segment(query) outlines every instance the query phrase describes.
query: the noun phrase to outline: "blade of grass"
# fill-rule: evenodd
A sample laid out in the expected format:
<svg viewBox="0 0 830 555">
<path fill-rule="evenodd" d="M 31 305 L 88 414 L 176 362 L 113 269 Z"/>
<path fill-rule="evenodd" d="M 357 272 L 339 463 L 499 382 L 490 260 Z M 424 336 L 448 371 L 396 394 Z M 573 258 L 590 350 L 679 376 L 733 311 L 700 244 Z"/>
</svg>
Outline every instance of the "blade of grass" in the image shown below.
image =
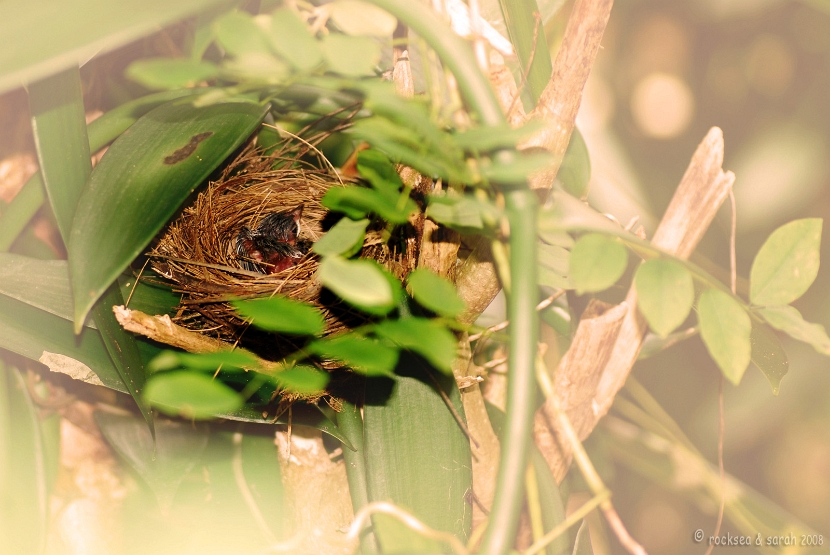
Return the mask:
<svg viewBox="0 0 830 555">
<path fill-rule="evenodd" d="M 67 242 L 78 201 L 85 184 L 91 173 L 90 148 L 85 120 L 79 69 L 76 67 L 30 85 L 29 96 L 32 125 L 44 184 L 64 240 Z M 109 288 L 94 310 L 95 321 L 108 352 L 125 385 L 141 411 L 152 433 L 154 429 L 152 413 L 140 395 L 145 379 L 144 369 L 134 337 L 125 332 L 115 319 L 111 306 L 124 304 L 117 284 Z"/>
<path fill-rule="evenodd" d="M 522 76 L 526 75 L 528 88 L 535 104 L 539 99 L 550 78 L 552 71 L 552 64 L 544 30 L 544 26 L 541 20 L 536 0 L 499 0 L 510 40 L 518 55 Z"/>
</svg>

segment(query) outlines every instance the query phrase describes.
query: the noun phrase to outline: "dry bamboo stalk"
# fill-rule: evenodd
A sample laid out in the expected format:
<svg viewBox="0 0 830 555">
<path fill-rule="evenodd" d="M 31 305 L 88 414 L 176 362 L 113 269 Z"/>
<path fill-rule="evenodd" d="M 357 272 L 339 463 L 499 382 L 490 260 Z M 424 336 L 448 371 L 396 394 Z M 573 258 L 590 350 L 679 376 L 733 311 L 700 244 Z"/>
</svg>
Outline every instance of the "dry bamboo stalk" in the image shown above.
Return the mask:
<svg viewBox="0 0 830 555">
<path fill-rule="evenodd" d="M 119 323 L 125 330 L 142 335 L 161 343 L 185 350 L 192 353 L 211 353 L 229 350 L 229 346 L 226 342 L 191 331 L 174 323 L 168 315 L 152 316 L 137 310 L 129 309 L 121 305 L 113 306 L 113 311 Z M 271 371 L 279 371 L 284 367 L 274 362 L 258 358 L 258 370 Z"/>
<path fill-rule="evenodd" d="M 544 90 L 536 107 L 529 115 L 529 119 L 542 119 L 546 124 L 543 129 L 520 147 L 541 147 L 554 154 L 554 163 L 547 169 L 532 177 L 531 188 L 546 189 L 551 187 L 569 142 L 581 101 L 582 93 L 600 47 L 601 39 L 610 16 L 613 0 L 577 0 L 567 24 L 563 42 L 555 61 L 550 81 Z"/>
<path fill-rule="evenodd" d="M 563 391 L 558 387 L 583 387 L 582 383 L 597 384 L 590 403 L 580 403 L 578 413 L 569 411 L 568 416 L 578 429 L 581 440 L 588 436 L 600 418 L 608 412 L 616 394 L 623 385 L 639 353 L 647 325 L 637 309 L 637 295 L 633 283 L 623 305 L 626 309 L 621 325 L 609 322 L 606 327 L 596 327 L 583 319 L 577 331 L 578 336 L 584 326 L 593 326 L 590 335 L 584 339 L 598 345 L 607 343 L 609 328 L 619 326 L 611 357 L 605 357 L 601 351 L 587 351 L 584 358 L 565 356 L 556 371 L 557 391 Z M 734 180 L 734 174 L 722 171 L 723 151 L 723 137 L 720 128 L 712 128 L 698 147 L 652 240 L 653 245 L 682 258 L 688 258 L 704 234 L 721 205 L 728 195 Z M 544 406 L 537 415 L 536 440 L 557 480 L 561 481 L 570 464 L 571 452 L 551 440 L 550 435 L 556 431 L 548 428 L 540 429 L 539 424 L 544 422 L 544 413 L 551 408 Z M 560 386 L 560 383 L 581 385 Z"/>
</svg>

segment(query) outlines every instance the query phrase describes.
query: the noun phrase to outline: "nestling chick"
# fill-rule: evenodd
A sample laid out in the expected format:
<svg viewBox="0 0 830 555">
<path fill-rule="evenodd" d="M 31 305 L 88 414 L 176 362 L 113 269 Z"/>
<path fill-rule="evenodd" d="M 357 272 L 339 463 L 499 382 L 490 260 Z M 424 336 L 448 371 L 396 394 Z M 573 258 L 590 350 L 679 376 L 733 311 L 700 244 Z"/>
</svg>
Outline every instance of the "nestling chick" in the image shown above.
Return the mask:
<svg viewBox="0 0 830 555">
<path fill-rule="evenodd" d="M 273 274 L 295 266 L 305 253 L 302 249 L 302 245 L 298 245 L 299 223 L 302 213 L 303 207 L 299 206 L 293 210 L 270 214 L 263 219 L 255 230 L 243 226 L 236 238 L 236 253 L 243 268 L 249 271 L 266 274 Z"/>
</svg>

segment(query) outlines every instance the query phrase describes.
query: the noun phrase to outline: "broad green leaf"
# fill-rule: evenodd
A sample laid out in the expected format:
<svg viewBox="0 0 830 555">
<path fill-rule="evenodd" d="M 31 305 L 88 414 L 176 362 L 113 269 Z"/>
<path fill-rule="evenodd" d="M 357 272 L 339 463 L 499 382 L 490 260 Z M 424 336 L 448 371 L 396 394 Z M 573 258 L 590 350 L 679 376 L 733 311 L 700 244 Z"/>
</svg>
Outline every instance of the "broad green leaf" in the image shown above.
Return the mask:
<svg viewBox="0 0 830 555">
<path fill-rule="evenodd" d="M 78 330 L 91 307 L 117 275 L 138 256 L 193 190 L 252 133 L 266 113 L 263 107 L 245 102 L 226 102 L 198 108 L 185 101 L 174 101 L 150 111 L 113 143 L 93 172 L 78 204 L 78 213 L 73 222 L 69 246 L 70 263 L 75 301 L 75 325 Z"/>
<path fill-rule="evenodd" d="M 344 363 L 357 372 L 371 376 L 382 375 L 392 376 L 398 359 L 398 350 L 376 340 L 353 334 L 346 334 L 312 342 L 307 349 L 316 355 Z"/>
<path fill-rule="evenodd" d="M 369 223 L 369 219 L 363 219 L 355 221 L 348 218 L 342 218 L 320 239 L 314 243 L 312 250 L 316 253 L 322 256 L 329 256 L 342 255 L 346 257 L 350 256 L 359 251 L 362 247 L 366 229 Z"/>
<path fill-rule="evenodd" d="M 0 50 L 0 93 L 43 78 L 68 68 L 81 66 L 94 56 L 103 54 L 131 43 L 142 37 L 153 34 L 173 23 L 220 4 L 224 0 L 184 0 L 173 2 L 166 0 L 130 0 L 115 2 L 108 0 L 78 0 L 71 2 L 50 0 L 34 3 L 24 0 L 5 0 L 3 4 L 3 16 L 0 20 L 0 35 L 8 47 Z"/>
<path fill-rule="evenodd" d="M 148 379 L 143 393 L 144 399 L 152 406 L 167 414 L 192 419 L 213 419 L 218 413 L 235 410 L 243 406 L 243 399 L 237 392 L 220 382 L 200 373 L 187 371 L 176 371 L 156 374 Z"/>
<path fill-rule="evenodd" d="M 370 3 L 357 0 L 339 0 L 328 5 L 331 9 L 330 16 L 333 22 L 345 33 L 349 35 L 385 38 L 391 37 L 397 25 L 397 20 L 386 11 Z"/>
<path fill-rule="evenodd" d="M 217 77 L 220 71 L 217 65 L 210 62 L 187 59 L 159 58 L 150 58 L 135 61 L 124 71 L 127 77 L 151 89 L 180 89 L 194 86 L 203 81 Z"/>
<path fill-rule="evenodd" d="M 694 302 L 694 286 L 691 274 L 683 266 L 672 260 L 655 258 L 645 261 L 638 269 L 635 275 L 635 282 L 637 289 L 638 307 L 654 332 L 662 338 L 666 337 L 686 319 Z"/>
<path fill-rule="evenodd" d="M 52 438 L 47 434 L 40 416 L 40 408 L 35 405 L 28 393 L 25 379 L 16 369 L 6 365 L 0 359 L 0 535 L 3 539 L 3 548 L 6 553 L 44 553 L 49 515 L 49 496 L 51 492 L 51 479 L 57 472 L 58 460 L 51 461 L 48 455 L 50 450 L 58 451 L 59 437 Z"/>
<path fill-rule="evenodd" d="M 183 368 L 195 371 L 215 371 L 221 367 L 224 370 L 255 368 L 258 364 L 257 358 L 249 352 L 242 350 L 231 350 L 209 353 L 186 353 L 167 350 L 159 354 L 148 366 L 149 371 L 159 371 Z"/>
<path fill-rule="evenodd" d="M 321 335 L 326 327 L 323 316 L 319 310 L 305 303 L 280 296 L 239 301 L 235 301 L 231 303 L 240 315 L 247 319 L 251 319 L 254 326 L 268 331 L 299 335 Z"/>
<path fill-rule="evenodd" d="M 591 233 L 581 237 L 575 244 L 571 251 L 569 262 L 571 283 L 579 294 L 604 290 L 613 285 L 622 275 L 627 265 L 628 258 L 626 249 L 621 243 L 603 235 Z"/>
<path fill-rule="evenodd" d="M 213 24 L 214 32 L 219 43 L 228 53 L 234 56 L 240 56 L 250 54 L 268 54 L 271 50 L 269 37 L 266 32 L 254 19 L 250 14 L 239 11 L 235 11 L 226 14 L 218 18 Z"/>
<path fill-rule="evenodd" d="M 356 307 L 382 313 L 387 313 L 393 308 L 395 299 L 392 287 L 380 267 L 376 262 L 368 260 L 346 260 L 339 257 L 326 257 L 321 263 L 318 270 L 317 277 L 321 283 L 340 297 Z"/>
<path fill-rule="evenodd" d="M 321 50 L 318 42 L 310 32 L 305 24 L 294 11 L 288 8 L 282 8 L 272 13 L 270 29 L 271 44 L 279 55 L 297 69 L 303 71 L 310 70 L 321 64 L 323 60 Z"/>
<path fill-rule="evenodd" d="M 33 84 L 29 89 L 29 101 L 41 175 L 62 237 L 67 239 L 81 193 L 91 171 L 89 142 L 86 136 L 86 126 L 79 69 L 74 68 Z"/>
<path fill-rule="evenodd" d="M 357 37 L 331 33 L 324 37 L 320 44 L 325 57 L 331 70 L 347 77 L 357 77 L 373 75 L 380 60 L 381 52 L 379 44 L 369 37 Z"/>
<path fill-rule="evenodd" d="M 364 433 L 369 501 L 389 501 L 410 512 L 430 527 L 452 533 L 463 539 L 469 534 L 471 512 L 464 496 L 471 486 L 469 442 L 420 364 L 403 353 L 398 368 L 399 375 L 390 394 L 387 380 L 367 380 L 366 401 L 364 408 Z M 442 545 L 413 532 L 393 518 L 377 514 L 374 518 L 374 531 L 384 553 L 444 553 Z M 463 414 L 457 388 L 449 376 L 435 376 L 458 413 Z"/>
<path fill-rule="evenodd" d="M 129 415 L 118 414 L 97 410 L 94 414 L 96 422 L 107 441 L 127 464 L 143 479 L 155 494 L 161 508 L 166 511 L 170 508 L 183 480 L 199 460 L 208 442 L 209 428 L 204 424 L 198 424 L 161 419 L 156 420 L 155 441 L 142 421 Z"/>
<path fill-rule="evenodd" d="M 819 218 L 808 218 L 790 222 L 776 229 L 761 247 L 753 262 L 750 274 L 750 299 L 753 304 L 763 306 L 786 305 L 803 295 L 813 282 L 817 274 L 819 266 L 819 252 L 823 220 Z"/>
<path fill-rule="evenodd" d="M 77 221 L 77 208 L 92 168 L 80 81 L 80 74 L 78 68 L 73 68 L 29 86 L 29 96 L 33 130 L 44 184 L 64 242 L 69 244 L 70 224 Z M 108 286 L 117 276 L 113 275 L 113 279 L 103 285 L 94 299 L 90 299 L 89 304 L 83 315 L 75 318 L 75 332 L 80 333 L 85 318 L 90 309 L 104 345 L 122 380 L 141 411 L 152 433 L 153 421 L 149 407 L 145 405 L 139 394 L 145 379 L 143 364 L 134 336 L 123 330 L 112 312 L 112 307 L 124 303 L 117 285 Z"/>
<path fill-rule="evenodd" d="M 309 366 L 298 366 L 273 374 L 273 378 L 277 381 L 282 388 L 300 394 L 313 394 L 323 392 L 329 381 L 330 377 L 328 373 Z"/>
<path fill-rule="evenodd" d="M 752 345 L 751 360 L 760 370 L 768 380 L 771 386 L 773 395 L 778 395 L 781 380 L 789 371 L 789 362 L 787 356 L 779 339 L 775 333 L 762 323 L 752 320 L 751 345 Z"/>
<path fill-rule="evenodd" d="M 377 324 L 373 328 L 374 332 L 379 336 L 390 341 L 397 346 L 411 351 L 421 356 L 437 369 L 447 374 L 451 373 L 451 365 L 456 355 L 457 345 L 455 338 L 451 332 L 439 322 L 422 318 L 411 317 L 406 319 L 396 320 L 386 320 Z"/>
<path fill-rule="evenodd" d="M 757 311 L 772 327 L 786 333 L 795 339 L 810 344 L 821 354 L 830 355 L 830 340 L 824 327 L 819 324 L 811 323 L 804 320 L 800 312 L 792 306 L 764 307 Z"/>
<path fill-rule="evenodd" d="M 456 317 L 466 309 L 466 304 L 459 296 L 452 282 L 426 269 L 422 268 L 412 271 L 407 278 L 407 285 L 413 297 L 419 304 L 441 316 L 452 318 Z"/>
<path fill-rule="evenodd" d="M 574 128 L 565 154 L 556 176 L 556 181 L 560 183 L 563 189 L 570 194 L 578 198 L 583 199 L 587 196 L 588 192 L 591 173 L 590 157 L 583 138 L 578 129 Z"/>
<path fill-rule="evenodd" d="M 709 352 L 727 379 L 737 386 L 751 359 L 751 345 L 750 341 L 751 327 L 750 317 L 744 309 L 731 295 L 715 289 L 708 289 L 701 294 L 698 303 L 698 317 L 701 337 Z"/>
</svg>

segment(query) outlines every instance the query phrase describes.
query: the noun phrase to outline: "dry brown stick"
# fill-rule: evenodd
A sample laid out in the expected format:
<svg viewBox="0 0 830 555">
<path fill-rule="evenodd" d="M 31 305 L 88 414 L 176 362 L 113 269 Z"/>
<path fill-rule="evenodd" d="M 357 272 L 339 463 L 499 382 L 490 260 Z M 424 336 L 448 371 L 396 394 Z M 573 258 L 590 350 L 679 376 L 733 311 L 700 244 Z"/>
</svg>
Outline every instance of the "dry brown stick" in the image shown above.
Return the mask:
<svg viewBox="0 0 830 555">
<path fill-rule="evenodd" d="M 187 329 L 174 323 L 168 315 L 155 316 L 149 315 L 137 310 L 129 309 L 121 305 L 113 306 L 113 311 L 119 323 L 125 330 L 145 336 L 155 341 L 193 353 L 211 353 L 229 350 L 229 345 L 223 341 L 205 336 Z M 258 370 L 275 372 L 284 368 L 277 363 L 257 358 Z"/>
<path fill-rule="evenodd" d="M 592 329 L 584 339 L 606 342 L 609 329 L 613 326 L 620 326 L 610 357 L 606 358 L 600 349 L 586 351 L 584 357 L 565 357 L 555 371 L 556 391 L 565 391 L 580 384 L 597 384 L 589 403 L 581 402 L 571 410 L 566 409 L 572 422 L 577 423 L 581 440 L 588 436 L 600 418 L 607 413 L 617 393 L 622 386 L 638 356 L 647 325 L 637 309 L 637 292 L 632 284 L 624 304 L 625 312 L 622 323 L 608 322 L 606 326 Z M 712 128 L 694 154 L 687 170 L 652 240 L 653 245 L 682 258 L 688 258 L 702 237 L 729 192 L 734 181 L 734 174 L 722 171 L 723 151 L 723 137 L 720 129 Z M 536 440 L 557 480 L 561 481 L 570 464 L 571 452 L 558 441 L 552 441 L 557 435 L 557 430 L 544 427 L 544 421 L 551 413 L 552 407 L 544 406 L 537 415 Z M 583 320 L 576 331 L 578 337 L 583 327 L 592 326 L 591 322 Z"/>
<path fill-rule="evenodd" d="M 598 52 L 603 34 L 610 16 L 613 0 L 577 0 L 569 18 L 562 44 L 555 60 L 550 81 L 544 90 L 536 107 L 529 115 L 529 119 L 542 119 L 546 124 L 542 130 L 526 142 L 522 147 L 541 147 L 554 155 L 554 163 L 548 168 L 533 177 L 531 187 L 544 189 L 551 187 L 573 131 L 584 88 Z"/>
</svg>

